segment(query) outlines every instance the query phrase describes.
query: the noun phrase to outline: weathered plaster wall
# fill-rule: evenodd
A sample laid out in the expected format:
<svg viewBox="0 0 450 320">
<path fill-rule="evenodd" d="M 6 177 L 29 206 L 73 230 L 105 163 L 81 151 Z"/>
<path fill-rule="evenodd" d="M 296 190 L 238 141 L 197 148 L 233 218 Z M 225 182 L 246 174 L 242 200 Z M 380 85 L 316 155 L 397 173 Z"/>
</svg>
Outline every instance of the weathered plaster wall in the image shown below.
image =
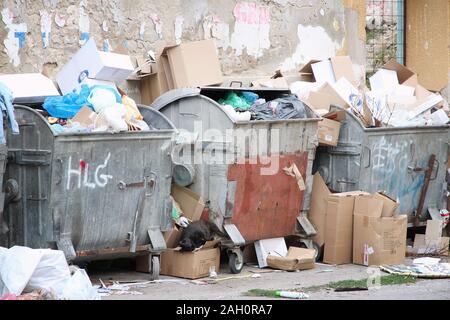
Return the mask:
<svg viewBox="0 0 450 320">
<path fill-rule="evenodd" d="M 297 70 L 299 66 L 313 58 L 326 58 L 337 53 L 350 53 L 355 64 L 365 65 L 364 32 L 364 1 L 340 0 L 255 0 L 242 1 L 234 0 L 80 0 L 4 0 L 0 33 L 0 73 L 41 71 L 44 65 L 54 74 L 89 37 L 94 37 L 99 48 L 111 50 L 120 45 L 125 46 L 132 55 L 141 55 L 148 50 L 154 49 L 156 41 L 187 41 L 215 37 L 224 75 L 248 74 L 263 75 L 281 67 L 286 73 Z"/>
<path fill-rule="evenodd" d="M 406 65 L 418 74 L 420 83 L 431 90 L 440 91 L 448 100 L 450 88 L 450 0 L 431 0 L 413 1 L 409 0 L 406 4 Z"/>
</svg>

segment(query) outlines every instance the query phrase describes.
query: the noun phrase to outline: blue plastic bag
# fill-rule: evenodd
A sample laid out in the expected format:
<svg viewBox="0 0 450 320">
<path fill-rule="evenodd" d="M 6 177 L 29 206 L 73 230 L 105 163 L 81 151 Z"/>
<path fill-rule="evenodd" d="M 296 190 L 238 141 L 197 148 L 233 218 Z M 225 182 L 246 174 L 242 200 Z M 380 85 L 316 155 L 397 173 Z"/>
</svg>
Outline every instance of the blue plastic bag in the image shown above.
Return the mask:
<svg viewBox="0 0 450 320">
<path fill-rule="evenodd" d="M 86 85 L 82 85 L 81 89 L 79 93 L 74 92 L 67 94 L 63 96 L 54 97 L 50 97 L 46 98 L 43 107 L 49 114 L 53 117 L 64 119 L 69 119 L 74 117 L 79 111 L 83 106 L 87 106 L 93 110 L 93 106 L 88 102 L 88 98 L 92 90 L 99 88 L 105 89 L 113 91 L 116 96 L 117 103 L 121 103 L 122 101 L 121 97 L 117 90 L 111 87 L 98 85 L 93 86 L 90 88 Z"/>
</svg>

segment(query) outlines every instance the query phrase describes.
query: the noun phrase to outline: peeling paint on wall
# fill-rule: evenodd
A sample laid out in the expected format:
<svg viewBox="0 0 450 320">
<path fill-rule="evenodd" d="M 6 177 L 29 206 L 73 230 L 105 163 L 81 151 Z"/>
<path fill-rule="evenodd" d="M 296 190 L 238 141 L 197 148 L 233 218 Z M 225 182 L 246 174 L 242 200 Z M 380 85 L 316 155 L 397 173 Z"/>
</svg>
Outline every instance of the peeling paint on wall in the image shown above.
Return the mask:
<svg viewBox="0 0 450 320">
<path fill-rule="evenodd" d="M 228 24 L 221 21 L 217 15 L 210 15 L 205 17 L 203 21 L 204 39 L 209 39 L 213 38 L 216 39 L 216 47 L 226 49 L 230 46 L 230 32 Z"/>
<path fill-rule="evenodd" d="M 159 16 L 156 14 L 152 14 L 150 17 L 154 25 L 156 34 L 158 35 L 159 39 L 163 39 L 162 26 L 163 25 L 161 20 Z"/>
<path fill-rule="evenodd" d="M 183 29 L 184 17 L 180 15 L 178 15 L 175 19 L 175 36 L 176 44 L 180 44 L 181 43 L 182 33 Z"/>
<path fill-rule="evenodd" d="M 316 27 L 312 26 L 308 26 L 298 25 L 298 33 L 299 43 L 293 56 L 286 59 L 281 66 L 281 71 L 290 71 L 295 69 L 299 66 L 308 62 L 309 60 L 314 59 L 322 60 L 334 56 L 338 50 L 343 46 L 331 38 L 323 27 L 319 26 Z"/>
<path fill-rule="evenodd" d="M 53 15 L 49 14 L 46 10 L 40 10 L 40 14 L 41 34 L 43 43 L 43 47 L 45 48 L 49 47 L 51 39 L 52 16 Z"/>
<path fill-rule="evenodd" d="M 4 40 L 5 51 L 10 59 L 10 62 L 13 63 L 14 67 L 18 67 L 20 64 L 20 58 L 19 53 L 20 49 L 24 46 L 25 42 L 25 38 L 27 31 L 27 25 L 24 23 L 17 24 L 12 22 L 14 17 L 12 12 L 8 8 L 2 9 L 2 20 L 8 30 L 7 36 Z"/>
<path fill-rule="evenodd" d="M 88 14 L 85 11 L 85 7 L 86 5 L 84 0 L 80 2 L 80 6 L 79 11 L 80 11 L 79 20 L 79 25 L 80 37 L 79 41 L 80 45 L 84 45 L 89 39 L 89 37 L 90 23 Z"/>
<path fill-rule="evenodd" d="M 105 52 L 109 52 L 111 51 L 111 47 L 110 43 L 108 39 L 105 39 L 103 42 L 103 51 Z"/>
<path fill-rule="evenodd" d="M 236 55 L 238 56 L 242 55 L 244 49 L 246 49 L 248 55 L 258 58 L 262 56 L 264 49 L 270 49 L 270 40 L 269 36 L 270 28 L 270 15 L 269 8 L 265 6 L 261 6 L 255 3 L 241 2 L 235 5 L 233 12 L 236 20 L 235 24 L 234 31 L 231 37 L 231 45 L 236 51 Z"/>
<path fill-rule="evenodd" d="M 141 22 L 140 28 L 139 31 L 139 39 L 142 41 L 144 41 L 145 31 L 146 24 L 145 22 Z"/>
</svg>

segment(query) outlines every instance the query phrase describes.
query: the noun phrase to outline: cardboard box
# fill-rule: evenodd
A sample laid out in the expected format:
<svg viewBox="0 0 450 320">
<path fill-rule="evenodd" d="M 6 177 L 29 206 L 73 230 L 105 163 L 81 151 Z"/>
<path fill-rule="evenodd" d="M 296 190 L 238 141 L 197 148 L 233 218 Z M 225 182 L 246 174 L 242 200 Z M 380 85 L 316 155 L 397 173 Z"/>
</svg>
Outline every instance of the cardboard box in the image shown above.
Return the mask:
<svg viewBox="0 0 450 320">
<path fill-rule="evenodd" d="M 320 60 L 311 60 L 299 70 L 301 81 L 312 82 L 316 82 L 316 79 L 313 72 L 312 65 L 312 64 L 320 62 Z"/>
<path fill-rule="evenodd" d="M 301 99 L 301 100 L 318 114 L 322 117 L 330 112 L 330 106 L 333 105 L 334 100 L 333 96 L 325 93 L 319 92 L 311 91 L 306 99 Z"/>
<path fill-rule="evenodd" d="M 186 218 L 192 221 L 199 220 L 202 214 L 203 210 L 205 206 L 204 200 L 198 195 L 194 192 L 189 189 L 175 185 L 172 185 L 171 194 L 174 199 L 180 206 L 183 213 Z"/>
<path fill-rule="evenodd" d="M 115 53 L 105 52 L 99 51 L 93 38 L 91 38 L 72 58 L 59 72 L 56 76 L 56 80 L 62 93 L 65 94 L 72 92 L 74 90 L 79 91 L 81 85 L 85 78 L 111 81 L 118 84 L 124 81 L 134 70 L 132 62 L 129 56 Z"/>
<path fill-rule="evenodd" d="M 324 245 L 325 241 L 325 235 L 326 217 L 327 203 L 328 197 L 331 193 L 328 188 L 324 181 L 319 172 L 317 172 L 313 178 L 313 183 L 311 197 L 311 203 L 308 217 L 314 226 L 317 232 L 313 239 L 316 243 L 320 246 Z"/>
<path fill-rule="evenodd" d="M 168 89 L 173 89 L 189 87 L 216 85 L 221 84 L 223 80 L 220 63 L 218 59 L 216 46 L 213 40 L 201 40 L 203 41 L 188 42 L 173 46 L 168 46 L 164 48 L 160 57 L 162 67 L 164 71 Z"/>
<path fill-rule="evenodd" d="M 329 59 L 323 60 L 313 60 L 309 61 L 306 65 L 299 70 L 301 80 L 309 82 L 328 82 L 332 84 L 340 79 L 344 77 L 349 81 L 355 86 L 359 86 L 358 85 L 355 74 L 354 75 L 353 65 L 351 60 L 349 56 L 336 56 Z"/>
<path fill-rule="evenodd" d="M 220 267 L 220 249 L 213 247 L 216 242 L 207 242 L 204 247 L 200 250 L 192 252 L 184 252 L 174 249 L 169 249 L 161 253 L 161 274 L 171 276 L 192 279 L 196 279 L 210 276 L 210 267 L 214 267 L 216 272 L 218 272 Z"/>
<path fill-rule="evenodd" d="M 289 88 L 289 86 L 285 78 L 284 77 L 272 78 L 267 77 L 269 78 L 264 78 L 256 80 L 251 83 L 251 86 L 257 88 L 261 87 L 265 88 L 284 89 Z"/>
<path fill-rule="evenodd" d="M 46 97 L 56 96 L 60 96 L 59 92 L 52 80 L 45 76 L 39 73 L 27 73 L 25 74 L 6 74 L 0 75 L 0 82 L 7 86 L 13 93 L 14 99 L 13 103 L 19 104 L 21 103 L 26 104 L 43 103 Z"/>
<path fill-rule="evenodd" d="M 174 248 L 178 247 L 182 233 L 182 229 L 181 229 L 176 226 L 174 226 L 172 230 L 164 232 L 163 235 L 164 239 L 166 243 L 166 247 L 169 248 Z"/>
<path fill-rule="evenodd" d="M 383 202 L 383 207 L 381 217 L 391 217 L 395 215 L 395 210 L 399 207 L 399 203 L 385 194 L 380 192 L 374 194 L 374 198 Z"/>
<path fill-rule="evenodd" d="M 360 191 L 356 191 L 354 192 L 350 192 L 334 194 L 329 195 L 327 202 L 325 242 L 324 258 L 323 261 L 329 264 L 346 264 L 352 262 L 353 227 L 353 217 L 355 198 L 368 195 L 367 193 Z"/>
<path fill-rule="evenodd" d="M 415 87 L 420 84 L 418 82 L 418 78 L 417 74 L 412 71 L 399 63 L 397 61 L 394 57 L 382 67 L 382 69 L 391 70 L 396 72 L 398 81 L 399 84 L 408 86 Z"/>
<path fill-rule="evenodd" d="M 338 80 L 342 78 L 343 77 L 350 81 L 354 86 L 358 86 L 358 82 L 355 75 L 353 68 L 353 65 L 350 57 L 348 56 L 336 56 L 331 58 L 331 62 L 336 80 Z"/>
<path fill-rule="evenodd" d="M 407 216 L 403 215 L 397 217 L 385 218 L 360 215 L 354 215 L 354 222 L 353 257 L 353 263 L 368 266 L 372 265 L 395 264 L 400 264 L 404 263 L 406 248 Z"/>
<path fill-rule="evenodd" d="M 371 265 L 394 264 L 400 264 L 404 262 L 406 249 L 407 216 L 403 215 L 396 217 L 381 217 L 384 209 L 384 200 L 372 195 L 370 196 L 356 197 L 355 202 L 353 236 L 353 263 L 367 266 Z"/>
<path fill-rule="evenodd" d="M 141 100 L 142 104 L 150 106 L 160 95 L 170 90 L 168 89 L 166 77 L 162 63 L 160 58 L 158 58 L 156 63 L 152 65 L 151 69 L 151 73 L 142 75 L 140 78 L 140 84 Z"/>
<path fill-rule="evenodd" d="M 328 118 L 323 118 L 318 124 L 318 129 L 319 145 L 333 146 L 337 146 L 338 142 L 340 129 L 341 127 L 341 123 L 337 121 L 326 119 Z"/>
<path fill-rule="evenodd" d="M 313 269 L 315 266 L 315 250 L 311 249 L 307 249 L 294 247 L 290 247 L 286 256 L 285 257 L 281 257 L 273 255 L 268 255 L 267 260 L 268 266 L 274 269 L 289 271 Z"/>
<path fill-rule="evenodd" d="M 268 239 L 256 241 L 254 244 L 259 266 L 261 269 L 268 266 L 267 260 L 267 256 L 270 254 L 282 257 L 286 256 L 288 251 L 286 245 L 284 238 L 275 238 L 271 239 Z"/>
</svg>

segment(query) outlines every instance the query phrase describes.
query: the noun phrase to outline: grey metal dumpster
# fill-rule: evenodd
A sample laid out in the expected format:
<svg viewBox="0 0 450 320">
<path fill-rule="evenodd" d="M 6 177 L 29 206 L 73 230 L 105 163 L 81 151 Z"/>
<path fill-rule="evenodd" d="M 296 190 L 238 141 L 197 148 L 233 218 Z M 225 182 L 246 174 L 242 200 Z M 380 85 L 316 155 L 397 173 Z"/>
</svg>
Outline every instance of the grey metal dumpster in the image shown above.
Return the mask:
<svg viewBox="0 0 450 320">
<path fill-rule="evenodd" d="M 231 90 L 253 91 L 268 101 L 290 92 L 285 90 L 255 90 L 228 88 L 206 87 L 202 88 L 172 90 L 163 95 L 152 104 L 153 108 L 160 111 L 171 120 L 183 136 L 183 130 L 192 134 L 185 147 L 180 147 L 182 158 L 174 157 L 175 168 L 173 177 L 185 175 L 177 180 L 187 181 L 186 176 L 192 175 L 192 183 L 188 187 L 206 199 L 209 209 L 209 219 L 225 230 L 231 240 L 221 244 L 228 249 L 230 271 L 237 273 L 242 269 L 242 253 L 238 247 L 256 240 L 296 235 L 297 220 L 309 207 L 312 184 L 312 166 L 318 141 L 317 132 L 319 118 L 307 107 L 307 118 L 301 119 L 266 121 L 235 121 L 217 101 Z M 307 190 L 301 190 L 296 179 L 285 173 L 283 169 L 296 164 Z M 177 164 L 186 165 L 186 170 L 176 170 Z"/>
<path fill-rule="evenodd" d="M 5 190 L 3 188 L 3 177 L 5 172 L 7 159 L 7 148 L 6 144 L 0 144 L 0 238 L 2 233 L 6 233 L 8 229 L 6 224 L 3 219 L 4 213 L 5 194 Z M 1 246 L 1 242 L 0 240 L 0 244 Z"/>
<path fill-rule="evenodd" d="M 342 123 L 337 147 L 318 147 L 314 170 L 319 170 L 329 188 L 337 192 L 343 192 L 361 190 L 369 192 L 386 191 L 388 195 L 400 201 L 399 214 L 407 214 L 410 227 L 414 222 L 424 182 L 425 172 L 432 154 L 436 155 L 436 159 L 420 218 L 421 222 L 426 220 L 427 208 L 433 208 L 442 209 L 446 208 L 446 175 L 448 156 L 449 126 L 404 127 L 386 128 L 365 128 L 357 117 L 347 112 L 346 118 Z"/>
<path fill-rule="evenodd" d="M 157 277 L 159 273 L 159 252 L 165 249 L 165 242 L 161 233 L 171 229 L 171 169 L 170 153 L 176 130 L 169 120 L 157 111 L 147 108 L 140 108 L 146 122 L 156 130 L 141 132 L 126 132 L 113 134 L 108 132 L 71 134 L 55 134 L 46 120 L 38 111 L 24 106 L 16 106 L 16 118 L 20 127 L 20 135 L 8 135 L 8 164 L 4 179 L 16 184 L 19 199 L 5 208 L 5 217 L 10 231 L 4 237 L 8 246 L 22 245 L 34 248 L 57 248 L 64 251 L 68 261 L 77 261 L 124 257 L 150 253 L 152 276 Z"/>
</svg>

